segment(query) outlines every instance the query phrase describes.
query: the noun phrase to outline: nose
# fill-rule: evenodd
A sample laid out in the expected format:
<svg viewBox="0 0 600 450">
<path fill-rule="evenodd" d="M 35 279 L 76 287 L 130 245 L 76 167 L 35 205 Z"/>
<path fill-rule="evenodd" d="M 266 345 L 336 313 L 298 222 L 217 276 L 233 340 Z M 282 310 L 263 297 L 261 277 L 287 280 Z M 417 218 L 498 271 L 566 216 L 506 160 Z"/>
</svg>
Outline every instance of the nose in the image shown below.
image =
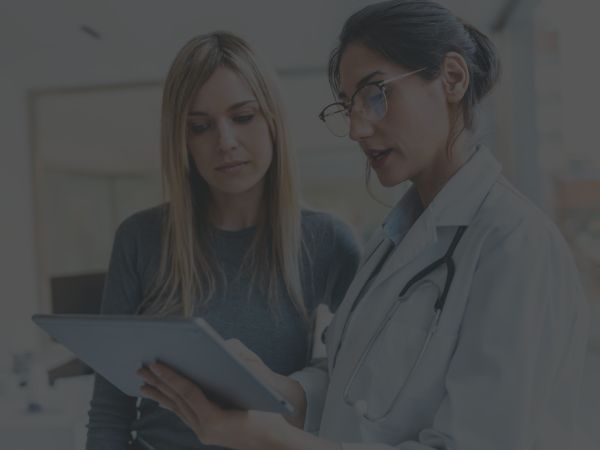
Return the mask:
<svg viewBox="0 0 600 450">
<path fill-rule="evenodd" d="M 224 151 L 229 151 L 235 149 L 238 145 L 236 136 L 234 128 L 231 124 L 226 121 L 221 121 L 218 125 L 218 140 L 219 150 Z"/>
<path fill-rule="evenodd" d="M 373 127 L 371 123 L 360 115 L 356 110 L 353 110 L 350 115 L 349 120 L 349 136 L 351 140 L 358 141 L 364 138 L 371 136 L 373 133 Z"/>
</svg>

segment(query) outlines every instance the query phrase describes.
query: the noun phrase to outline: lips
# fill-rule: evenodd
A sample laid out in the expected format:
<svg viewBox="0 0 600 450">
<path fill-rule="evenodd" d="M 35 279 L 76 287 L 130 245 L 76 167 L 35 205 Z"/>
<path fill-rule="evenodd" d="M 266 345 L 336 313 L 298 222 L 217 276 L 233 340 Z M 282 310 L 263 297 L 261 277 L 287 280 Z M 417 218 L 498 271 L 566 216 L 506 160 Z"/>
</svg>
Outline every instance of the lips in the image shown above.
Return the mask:
<svg viewBox="0 0 600 450">
<path fill-rule="evenodd" d="M 248 161 L 230 161 L 232 162 L 227 162 L 220 165 L 216 167 L 216 170 L 224 171 L 239 167 L 248 164 Z"/>
<path fill-rule="evenodd" d="M 382 149 L 374 149 L 363 149 L 368 159 L 370 165 L 373 169 L 377 170 L 381 169 L 386 166 L 387 161 L 389 156 L 392 152 L 392 148 Z"/>
<path fill-rule="evenodd" d="M 369 149 L 365 150 L 365 152 L 370 161 L 376 161 L 380 160 L 384 158 L 390 153 L 391 153 L 392 149 L 388 149 Z"/>
</svg>

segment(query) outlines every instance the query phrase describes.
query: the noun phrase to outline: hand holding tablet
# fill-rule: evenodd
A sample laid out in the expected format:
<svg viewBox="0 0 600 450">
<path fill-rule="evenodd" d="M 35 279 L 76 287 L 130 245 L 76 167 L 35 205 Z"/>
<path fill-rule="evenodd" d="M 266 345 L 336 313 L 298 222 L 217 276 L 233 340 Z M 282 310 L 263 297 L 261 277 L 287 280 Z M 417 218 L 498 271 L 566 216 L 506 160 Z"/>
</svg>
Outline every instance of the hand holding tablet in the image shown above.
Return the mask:
<svg viewBox="0 0 600 450">
<path fill-rule="evenodd" d="M 115 386 L 130 396 L 138 396 L 143 381 L 136 372 L 142 367 L 160 361 L 200 386 L 210 399 L 227 406 L 248 410 L 256 410 L 286 414 L 294 413 L 293 406 L 256 374 L 260 371 L 261 360 L 246 349 L 247 358 L 243 356 L 245 347 L 237 341 L 225 342 L 204 319 L 152 318 L 140 316 L 64 315 L 34 315 L 33 321 Z"/>
</svg>

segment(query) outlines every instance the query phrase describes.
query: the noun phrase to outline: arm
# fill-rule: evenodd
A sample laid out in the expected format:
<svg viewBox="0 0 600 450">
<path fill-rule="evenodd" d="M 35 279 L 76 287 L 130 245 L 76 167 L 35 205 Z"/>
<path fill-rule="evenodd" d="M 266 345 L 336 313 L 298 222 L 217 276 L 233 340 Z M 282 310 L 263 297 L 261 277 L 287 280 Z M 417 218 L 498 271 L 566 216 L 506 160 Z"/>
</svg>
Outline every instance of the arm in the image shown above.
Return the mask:
<svg viewBox="0 0 600 450">
<path fill-rule="evenodd" d="M 323 408 L 329 382 L 329 378 L 326 359 L 322 359 L 314 364 L 290 375 L 289 377 L 285 377 L 288 381 L 279 382 L 284 385 L 285 392 L 290 398 L 294 398 L 300 407 L 297 408 L 299 420 L 293 422 L 294 425 L 314 434 L 319 430 Z"/>
<path fill-rule="evenodd" d="M 102 377 L 96 374 L 92 400 L 90 406 L 86 450 L 126 450 L 130 448 L 131 432 L 131 425 L 136 416 L 136 398 L 127 396 Z M 141 297 L 141 290 L 135 263 L 137 256 L 134 234 L 126 221 L 117 231 L 115 238 L 108 272 L 104 288 L 101 314 L 133 314 Z"/>
</svg>

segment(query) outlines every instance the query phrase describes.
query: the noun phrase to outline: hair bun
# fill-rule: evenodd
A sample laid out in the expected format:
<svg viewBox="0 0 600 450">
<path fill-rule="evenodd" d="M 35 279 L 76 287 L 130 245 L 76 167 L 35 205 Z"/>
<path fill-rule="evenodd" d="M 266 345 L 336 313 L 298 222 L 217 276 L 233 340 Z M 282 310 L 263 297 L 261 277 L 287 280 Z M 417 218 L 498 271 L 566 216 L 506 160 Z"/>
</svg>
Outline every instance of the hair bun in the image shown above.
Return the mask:
<svg viewBox="0 0 600 450">
<path fill-rule="evenodd" d="M 491 91 L 499 78 L 501 71 L 500 62 L 497 56 L 497 52 L 496 47 L 492 41 L 475 27 L 468 23 L 463 22 L 463 26 L 475 44 L 475 52 L 474 59 L 477 65 L 477 69 L 473 75 L 475 80 L 471 80 L 474 84 L 477 100 L 481 100 L 487 94 Z"/>
</svg>

